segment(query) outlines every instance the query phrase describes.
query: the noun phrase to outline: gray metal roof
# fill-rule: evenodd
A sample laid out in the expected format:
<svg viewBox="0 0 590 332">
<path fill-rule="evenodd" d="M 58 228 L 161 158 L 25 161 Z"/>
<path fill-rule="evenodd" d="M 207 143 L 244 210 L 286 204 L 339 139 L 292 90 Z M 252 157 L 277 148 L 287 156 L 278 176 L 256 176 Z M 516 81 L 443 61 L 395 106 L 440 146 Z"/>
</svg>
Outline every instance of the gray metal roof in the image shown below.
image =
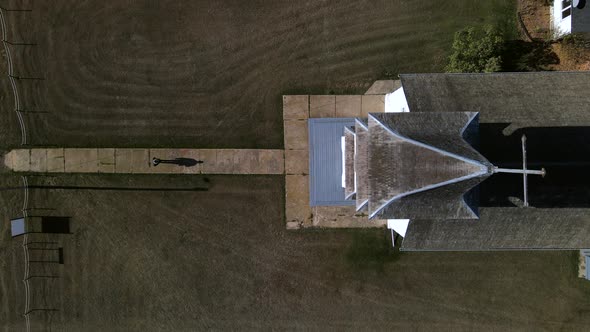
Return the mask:
<svg viewBox="0 0 590 332">
<path fill-rule="evenodd" d="M 336 206 L 355 205 L 355 201 L 345 199 L 345 192 L 342 186 L 342 161 L 341 138 L 344 133 L 344 127 L 349 126 L 354 126 L 355 123 L 354 118 L 310 118 L 308 121 L 309 135 L 310 203 L 311 206 Z"/>
</svg>

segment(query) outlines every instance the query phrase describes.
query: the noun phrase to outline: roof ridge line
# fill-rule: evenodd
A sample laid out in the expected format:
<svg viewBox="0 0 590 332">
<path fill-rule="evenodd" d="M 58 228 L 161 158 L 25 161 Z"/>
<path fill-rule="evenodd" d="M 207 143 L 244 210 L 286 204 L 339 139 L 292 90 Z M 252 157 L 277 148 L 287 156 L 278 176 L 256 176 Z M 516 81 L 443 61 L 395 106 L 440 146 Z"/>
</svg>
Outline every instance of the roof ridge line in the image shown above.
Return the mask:
<svg viewBox="0 0 590 332">
<path fill-rule="evenodd" d="M 479 114 L 479 112 L 463 112 L 466 113 L 474 113 L 474 115 L 470 118 L 468 120 L 461 130 L 460 132 L 461 136 L 462 139 L 465 140 L 463 137 L 463 134 L 467 128 Z"/>
<path fill-rule="evenodd" d="M 479 217 L 477 212 L 469 205 L 465 199 L 466 193 L 464 193 L 461 198 L 462 204 L 469 210 L 477 217 Z"/>
<path fill-rule="evenodd" d="M 421 192 L 429 190 L 434 189 L 447 185 L 464 181 L 473 178 L 478 177 L 487 173 L 487 171 L 481 171 L 476 173 L 471 174 L 458 178 L 456 178 L 435 184 L 425 186 L 415 190 L 403 193 L 404 194 L 397 195 L 392 198 L 383 204 L 377 209 L 369 215 L 369 219 L 373 218 L 375 215 L 388 205 L 394 201 L 401 198 Z"/>
<path fill-rule="evenodd" d="M 366 130 L 368 130 L 368 126 L 365 125 L 362 121 L 357 118 L 355 118 L 355 124 L 359 124 L 361 126 Z"/>
<path fill-rule="evenodd" d="M 473 165 L 487 167 L 482 163 L 468 158 L 462 157 L 456 154 L 418 141 L 404 136 L 398 133 L 397 133 L 370 114 L 368 115 L 371 117 L 377 122 L 392 135 L 398 138 L 419 146 L 449 157 L 454 158 Z"/>
<path fill-rule="evenodd" d="M 361 202 L 361 204 L 357 207 L 356 208 L 357 213 L 359 211 L 368 203 L 369 199 L 365 199 L 365 200 Z"/>
</svg>

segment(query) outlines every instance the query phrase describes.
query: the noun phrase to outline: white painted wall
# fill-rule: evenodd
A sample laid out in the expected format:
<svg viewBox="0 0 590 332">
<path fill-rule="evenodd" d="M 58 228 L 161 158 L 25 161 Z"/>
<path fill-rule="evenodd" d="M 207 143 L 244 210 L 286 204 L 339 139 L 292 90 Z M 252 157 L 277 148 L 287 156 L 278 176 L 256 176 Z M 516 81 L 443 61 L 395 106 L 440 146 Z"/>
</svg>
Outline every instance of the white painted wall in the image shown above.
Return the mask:
<svg viewBox="0 0 590 332">
<path fill-rule="evenodd" d="M 571 33 L 572 21 L 572 15 L 571 15 L 564 19 L 562 19 L 562 0 L 554 0 L 553 6 L 551 8 L 551 22 L 553 30 L 553 37 L 558 38 Z"/>
<path fill-rule="evenodd" d="M 346 155 L 346 151 L 345 136 L 341 136 L 341 145 L 342 159 L 341 157 L 342 164 L 341 183 L 342 188 L 346 188 L 346 160 L 345 162 Z"/>
<path fill-rule="evenodd" d="M 405 237 L 406 231 L 408 227 L 410 219 L 388 219 L 387 222 L 387 228 L 392 230 L 396 232 L 398 234 L 403 237 Z"/>
<path fill-rule="evenodd" d="M 385 113 L 389 113 L 408 112 L 410 111 L 404 91 L 402 87 L 393 92 L 385 95 Z"/>
</svg>

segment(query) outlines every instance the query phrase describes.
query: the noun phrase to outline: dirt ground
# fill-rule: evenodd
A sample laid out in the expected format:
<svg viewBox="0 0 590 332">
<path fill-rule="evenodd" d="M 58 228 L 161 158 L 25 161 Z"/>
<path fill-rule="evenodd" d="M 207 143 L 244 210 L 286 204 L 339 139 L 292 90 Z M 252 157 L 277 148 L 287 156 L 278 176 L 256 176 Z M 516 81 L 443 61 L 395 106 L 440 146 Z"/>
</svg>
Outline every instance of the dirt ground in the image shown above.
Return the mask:
<svg viewBox="0 0 590 332">
<path fill-rule="evenodd" d="M 552 44 L 552 49 L 560 60 L 559 64 L 554 65 L 550 67 L 552 70 L 563 71 L 590 71 L 590 38 L 582 39 L 577 36 L 574 40 L 570 39 L 565 39 L 558 42 L 559 43 Z"/>
<path fill-rule="evenodd" d="M 590 284 L 577 278 L 575 252 L 398 253 L 389 248 L 389 234 L 381 230 L 346 230 L 289 232 L 284 229 L 284 180 L 282 176 L 208 176 L 70 176 L 30 177 L 31 185 L 56 186 L 62 189 L 32 189 L 28 206 L 54 209 L 47 213 L 72 217 L 72 234 L 57 238 L 64 247 L 66 264 L 57 268 L 61 278 L 50 285 L 33 284 L 32 305 L 57 307 L 60 311 L 50 315 L 36 312 L 31 318 L 34 330 L 74 331 L 243 330 L 584 330 L 590 323 Z M 468 24 L 494 21 L 514 14 L 513 1 L 349 1 L 251 2 L 175 1 L 55 1 L 35 1 L 33 13 L 10 13 L 14 41 L 36 40 L 38 46 L 17 51 L 22 75 L 43 75 L 44 82 L 21 81 L 27 109 L 51 112 L 27 114 L 30 138 L 35 143 L 71 146 L 161 146 L 277 148 L 282 145 L 281 95 L 289 93 L 361 92 L 376 79 L 402 72 L 441 71 L 454 32 Z M 22 241 L 9 239 L 9 222 L 0 223 L 0 325 L 5 331 L 22 330 L 24 305 Z M 8 87 L 0 95 L 6 117 L 0 118 L 4 150 L 20 142 Z M 23 191 L 5 189 L 0 192 L 3 221 L 21 214 Z M 11 175 L 0 175 L 4 187 L 20 186 L 20 178 Z M 27 6 L 11 0 L 3 6 Z"/>
<path fill-rule="evenodd" d="M 517 0 L 517 9 L 526 28 L 532 38 L 542 40 L 550 40 L 551 38 L 550 19 L 551 21 L 550 7 L 551 1 L 545 0 Z"/>
<path fill-rule="evenodd" d="M 550 1 L 540 0 L 518 0 L 518 10 L 521 15 L 523 21 L 532 38 L 541 41 L 545 41 L 550 43 L 549 48 L 550 52 L 553 52 L 558 59 L 558 63 L 549 65 L 546 69 L 558 71 L 585 71 L 590 70 L 590 39 L 590 35 L 586 36 L 580 35 L 572 39 L 568 37 L 553 41 L 550 26 Z"/>
</svg>

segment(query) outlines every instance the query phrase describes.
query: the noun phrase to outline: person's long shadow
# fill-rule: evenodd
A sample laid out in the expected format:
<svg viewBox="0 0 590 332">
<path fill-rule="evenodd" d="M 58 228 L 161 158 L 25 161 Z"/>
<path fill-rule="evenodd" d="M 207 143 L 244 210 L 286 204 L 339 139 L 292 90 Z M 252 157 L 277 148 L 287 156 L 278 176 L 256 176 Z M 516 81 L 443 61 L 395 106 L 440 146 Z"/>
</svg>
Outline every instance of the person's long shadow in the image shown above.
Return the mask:
<svg viewBox="0 0 590 332">
<path fill-rule="evenodd" d="M 547 173 L 545 177 L 537 176 L 528 176 L 530 205 L 535 207 L 556 208 L 577 207 L 590 208 L 590 144 L 588 140 L 590 136 L 590 127 L 537 127 L 521 128 L 508 137 L 501 132 L 509 124 L 499 123 L 482 123 L 480 127 L 480 142 L 477 148 L 488 160 L 497 166 L 507 168 L 522 168 L 521 137 L 524 133 L 527 137 L 527 164 L 529 169 L 536 169 L 545 168 Z M 515 206 L 510 201 L 510 197 L 522 198 L 523 194 L 522 176 L 517 174 L 495 174 L 480 184 L 479 188 L 480 198 L 480 206 Z"/>
<path fill-rule="evenodd" d="M 157 158 L 153 158 L 152 162 L 154 166 L 156 166 L 160 164 L 175 164 L 180 166 L 189 167 L 195 166 L 199 164 L 203 163 L 203 161 L 194 159 L 192 158 L 177 158 L 170 160 L 161 159 Z"/>
</svg>

